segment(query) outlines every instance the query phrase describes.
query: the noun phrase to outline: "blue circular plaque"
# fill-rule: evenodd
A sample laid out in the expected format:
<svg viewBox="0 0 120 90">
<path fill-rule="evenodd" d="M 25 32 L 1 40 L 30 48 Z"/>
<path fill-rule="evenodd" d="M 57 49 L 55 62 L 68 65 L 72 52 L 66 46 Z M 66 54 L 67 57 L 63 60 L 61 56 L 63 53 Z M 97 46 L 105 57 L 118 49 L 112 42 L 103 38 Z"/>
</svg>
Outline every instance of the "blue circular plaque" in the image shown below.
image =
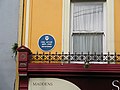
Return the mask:
<svg viewBox="0 0 120 90">
<path fill-rule="evenodd" d="M 55 44 L 55 40 L 53 36 L 49 35 L 46 34 L 46 35 L 41 36 L 38 42 L 38 44 L 40 48 L 42 51 L 47 51 L 45 52 L 50 51 L 54 48 Z"/>
</svg>

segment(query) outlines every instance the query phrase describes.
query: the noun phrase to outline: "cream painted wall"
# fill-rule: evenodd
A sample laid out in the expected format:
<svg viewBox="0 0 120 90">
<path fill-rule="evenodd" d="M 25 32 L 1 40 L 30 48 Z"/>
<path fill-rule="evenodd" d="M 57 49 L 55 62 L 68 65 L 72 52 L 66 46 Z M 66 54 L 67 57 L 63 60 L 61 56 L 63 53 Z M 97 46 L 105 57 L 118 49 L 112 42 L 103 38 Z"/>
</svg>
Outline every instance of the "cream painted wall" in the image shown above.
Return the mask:
<svg viewBox="0 0 120 90">
<path fill-rule="evenodd" d="M 71 29 L 70 24 L 70 0 L 62 0 L 63 3 L 62 8 L 62 51 L 66 53 L 71 52 L 69 51 L 70 47 L 70 42 L 69 44 L 70 39 L 69 41 L 70 37 L 69 38 L 70 34 L 70 27 Z"/>
<path fill-rule="evenodd" d="M 103 49 L 106 49 L 106 51 L 103 51 L 107 53 L 107 52 L 114 53 L 115 52 L 114 39 L 114 0 L 106 0 L 106 17 L 105 15 L 106 19 L 105 17 L 106 21 L 105 20 L 106 24 L 105 28 L 106 32 L 106 42 L 105 40 L 106 44 L 106 47 Z"/>
</svg>

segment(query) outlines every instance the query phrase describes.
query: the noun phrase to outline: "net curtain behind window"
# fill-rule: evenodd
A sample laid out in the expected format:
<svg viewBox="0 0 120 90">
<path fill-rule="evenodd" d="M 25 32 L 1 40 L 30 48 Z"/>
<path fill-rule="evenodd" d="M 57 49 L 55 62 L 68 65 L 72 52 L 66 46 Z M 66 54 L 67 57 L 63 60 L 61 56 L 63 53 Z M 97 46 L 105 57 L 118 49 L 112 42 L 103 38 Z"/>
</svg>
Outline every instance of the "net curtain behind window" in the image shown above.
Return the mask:
<svg viewBox="0 0 120 90">
<path fill-rule="evenodd" d="M 73 10 L 73 52 L 80 52 L 78 53 L 82 52 L 86 53 L 88 52 L 92 53 L 96 52 L 97 53 L 101 53 L 103 48 L 103 34 L 99 32 L 103 31 L 103 4 L 101 3 L 102 4 L 92 3 L 74 3 Z"/>
<path fill-rule="evenodd" d="M 74 42 L 73 46 L 73 50 L 74 54 L 75 52 L 79 53 L 83 52 L 84 53 L 89 53 L 87 52 L 92 53 L 96 53 L 94 52 L 99 53 L 101 53 L 103 50 L 103 44 L 102 46 L 103 42 L 102 34 L 88 34 L 90 33 L 86 34 L 84 33 L 82 34 L 74 34 L 73 37 L 73 44 Z"/>
</svg>

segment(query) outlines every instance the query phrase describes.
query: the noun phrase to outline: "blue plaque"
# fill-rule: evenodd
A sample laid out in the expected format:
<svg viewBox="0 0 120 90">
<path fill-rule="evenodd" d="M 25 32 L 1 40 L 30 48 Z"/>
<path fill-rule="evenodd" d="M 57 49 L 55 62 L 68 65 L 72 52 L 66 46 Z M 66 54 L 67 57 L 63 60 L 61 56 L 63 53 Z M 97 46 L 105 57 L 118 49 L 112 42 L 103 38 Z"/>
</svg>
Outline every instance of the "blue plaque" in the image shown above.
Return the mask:
<svg viewBox="0 0 120 90">
<path fill-rule="evenodd" d="M 46 34 L 46 35 L 41 36 L 38 42 L 38 44 L 41 50 L 47 52 L 47 51 L 51 51 L 53 49 L 55 45 L 55 40 L 53 36 L 49 35 Z"/>
</svg>

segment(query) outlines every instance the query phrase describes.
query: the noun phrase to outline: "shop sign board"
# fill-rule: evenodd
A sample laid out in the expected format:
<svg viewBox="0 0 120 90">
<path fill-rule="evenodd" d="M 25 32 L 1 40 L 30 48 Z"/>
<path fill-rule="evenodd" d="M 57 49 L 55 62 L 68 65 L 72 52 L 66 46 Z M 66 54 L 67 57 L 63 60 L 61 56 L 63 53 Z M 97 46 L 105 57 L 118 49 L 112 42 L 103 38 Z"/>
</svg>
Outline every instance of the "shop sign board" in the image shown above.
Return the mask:
<svg viewBox="0 0 120 90">
<path fill-rule="evenodd" d="M 74 84 L 66 80 L 55 78 L 30 78 L 29 83 L 29 89 L 27 90 L 82 90 Z"/>
<path fill-rule="evenodd" d="M 111 78 L 105 77 L 107 78 L 103 77 L 102 78 L 100 77 L 96 77 L 98 78 L 94 77 L 93 78 L 89 77 L 91 78 L 86 77 L 82 78 L 83 77 L 66 77 L 64 78 L 30 78 L 29 81 L 29 86 L 28 90 L 120 90 L 120 79 L 118 78 Z"/>
</svg>

